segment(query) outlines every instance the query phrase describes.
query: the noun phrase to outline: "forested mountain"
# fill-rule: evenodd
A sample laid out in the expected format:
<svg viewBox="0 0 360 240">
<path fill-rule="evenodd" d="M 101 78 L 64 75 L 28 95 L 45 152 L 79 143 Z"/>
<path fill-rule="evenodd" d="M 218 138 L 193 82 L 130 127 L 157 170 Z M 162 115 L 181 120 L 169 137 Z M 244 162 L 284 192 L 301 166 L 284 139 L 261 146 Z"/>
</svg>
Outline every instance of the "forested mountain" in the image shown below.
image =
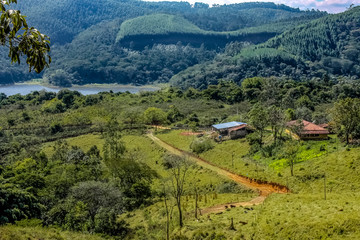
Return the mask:
<svg viewBox="0 0 360 240">
<path fill-rule="evenodd" d="M 175 74 L 196 64 L 212 60 L 216 54 L 221 53 L 224 49 L 224 45 L 232 41 L 244 41 L 254 43 L 262 42 L 295 26 L 326 15 L 326 13 L 317 11 L 302 11 L 282 5 L 277 5 L 273 3 L 248 3 L 225 5 L 215 5 L 210 8 L 207 4 L 199 3 L 191 4 L 184 2 L 153 2 L 109 0 L 101 1 L 78 0 L 72 1 L 29 0 L 20 2 L 17 6 L 28 18 L 29 25 L 33 25 L 51 38 L 53 63 L 45 73 L 45 77 L 50 83 L 65 86 L 74 83 L 80 84 L 109 82 L 142 84 L 156 82 L 167 82 Z M 172 27 L 178 21 L 185 22 L 200 34 L 188 35 L 184 37 L 181 32 L 175 31 L 170 41 L 159 36 L 155 42 L 145 34 L 136 36 L 141 40 L 141 48 L 133 48 L 134 38 L 127 41 L 116 41 L 117 37 L 126 29 L 126 24 L 139 17 L 151 20 L 155 16 L 166 16 L 175 20 L 168 26 Z M 0 84 L 23 81 L 36 77 L 42 77 L 42 75 L 29 74 L 25 66 L 10 65 L 3 48 L 0 64 Z M 221 44 L 214 44 L 210 48 L 205 44 L 210 32 L 218 38 L 211 39 L 213 44 L 220 39 Z"/>
<path fill-rule="evenodd" d="M 210 63 L 195 66 L 184 71 L 172 79 L 173 84 L 185 87 L 191 86 L 202 88 L 209 84 L 215 84 L 221 79 L 232 80 L 236 82 L 241 82 L 244 78 L 256 76 L 275 76 L 300 80 L 308 80 L 314 77 L 320 78 L 326 74 L 344 78 L 357 79 L 360 74 L 360 7 L 356 7 L 343 13 L 334 15 L 330 15 L 289 30 L 263 44 L 246 48 L 238 48 L 236 54 L 223 54 Z"/>
</svg>

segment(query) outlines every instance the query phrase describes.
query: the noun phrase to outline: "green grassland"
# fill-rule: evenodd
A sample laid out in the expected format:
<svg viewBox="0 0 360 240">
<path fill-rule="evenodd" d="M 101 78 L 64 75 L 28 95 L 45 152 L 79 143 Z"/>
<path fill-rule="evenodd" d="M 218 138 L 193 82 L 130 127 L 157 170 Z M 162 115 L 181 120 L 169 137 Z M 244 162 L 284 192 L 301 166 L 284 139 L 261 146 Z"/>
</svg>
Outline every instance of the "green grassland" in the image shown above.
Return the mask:
<svg viewBox="0 0 360 240">
<path fill-rule="evenodd" d="M 287 184 L 293 192 L 289 194 L 273 194 L 262 205 L 249 208 L 240 207 L 231 209 L 220 214 L 201 215 L 196 221 L 194 217 L 194 196 L 189 192 L 191 186 L 187 185 L 188 195 L 184 197 L 185 221 L 185 228 L 179 229 L 177 225 L 177 212 L 175 209 L 171 223 L 171 234 L 173 238 L 181 236 L 185 239 L 333 239 L 355 239 L 359 238 L 358 230 L 360 211 L 357 201 L 359 197 L 357 190 L 360 186 L 360 148 L 346 148 L 336 141 L 316 141 L 304 142 L 298 157 L 303 160 L 295 165 L 295 176 L 291 177 L 287 165 L 274 169 L 271 165 L 270 160 L 255 154 L 254 160 L 248 155 L 250 148 L 247 142 L 242 139 L 237 139 L 215 144 L 213 149 L 200 155 L 202 157 L 220 166 L 225 167 L 239 173 L 243 173 L 245 166 L 247 171 L 255 176 Z M 163 202 L 158 200 L 153 205 L 124 214 L 118 217 L 127 221 L 131 229 L 127 239 L 165 239 L 165 212 Z M 220 194 L 210 190 L 209 184 L 220 185 L 225 180 L 213 173 L 204 169 L 194 167 L 190 172 L 189 180 L 196 176 L 200 179 L 199 185 L 204 189 L 199 202 L 200 208 L 226 203 L 245 201 L 253 197 L 252 193 L 246 192 L 239 194 L 230 193 Z M 125 135 L 122 139 L 132 154 L 138 154 L 152 168 L 165 178 L 168 173 L 160 166 L 161 159 L 165 152 L 148 138 L 138 135 Z M 184 129 L 156 134 L 159 138 L 180 148 L 187 150 L 194 136 L 187 136 L 179 135 Z M 67 139 L 68 145 L 76 145 L 86 150 L 92 145 L 96 145 L 101 149 L 103 142 L 101 135 L 95 134 L 81 136 Z M 20 231 L 25 231 L 24 237 L 31 232 L 30 228 L 21 228 L 13 226 L 1 228 L 5 236 L 14 236 Z M 48 143 L 42 148 L 47 154 L 51 154 L 52 144 Z M 32 234 L 45 234 L 54 234 L 44 229 L 38 229 Z M 231 166 L 231 154 L 235 152 L 235 167 Z M 233 218 L 236 231 L 229 229 L 231 218 Z M 326 174 L 326 201 L 324 197 L 324 174 Z M 154 181 L 154 190 L 160 187 L 160 182 Z M 59 232 L 63 239 L 67 239 L 65 233 Z M 319 149 L 325 144 L 325 152 Z"/>
<path fill-rule="evenodd" d="M 194 183 L 201 189 L 199 203 L 201 209 L 220 204 L 248 201 L 257 196 L 243 187 L 238 187 L 228 180 L 207 169 L 194 165 L 189 170 L 183 201 L 185 228 L 179 229 L 177 219 L 177 211 L 175 207 L 171 223 L 171 239 L 359 239 L 360 210 L 358 205 L 360 182 L 360 148 L 355 145 L 346 146 L 336 137 L 331 135 L 331 140 L 313 141 L 300 141 L 294 169 L 294 176 L 291 176 L 287 160 L 284 156 L 282 146 L 273 149 L 271 155 L 267 149 L 272 143 L 272 135 L 268 127 L 263 142 L 265 143 L 262 149 L 253 149 L 246 139 L 229 140 L 219 143 L 213 142 L 214 148 L 199 155 L 218 166 L 246 176 L 278 183 L 288 186 L 292 192 L 288 194 L 274 194 L 267 198 L 264 203 L 258 206 L 232 208 L 220 214 L 212 214 L 194 217 Z M 4 129 L 4 138 L 12 149 L 23 140 L 37 146 L 26 133 L 35 129 L 44 129 L 50 140 L 40 146 L 50 161 L 56 137 L 63 133 L 67 133 L 67 127 L 74 125 L 80 121 L 88 128 L 97 128 L 96 133 L 86 134 L 79 132 L 77 137 L 64 137 L 70 146 L 79 146 L 86 152 L 94 145 L 102 150 L 104 141 L 100 133 L 110 119 L 116 119 L 124 129 L 121 138 L 127 149 L 124 155 L 143 162 L 158 173 L 159 177 L 152 182 L 151 189 L 154 194 L 150 205 L 145 204 L 133 211 L 129 211 L 117 218 L 126 220 L 130 227 L 128 239 L 165 239 L 165 220 L 164 203 L 159 193 L 163 185 L 163 181 L 169 177 L 169 172 L 163 167 L 163 159 L 167 152 L 145 136 L 146 128 L 142 114 L 135 115 L 138 122 L 133 125 L 137 128 L 129 131 L 128 111 L 132 110 L 142 113 L 151 105 L 168 112 L 174 104 L 184 116 L 181 120 L 172 123 L 168 122 L 163 125 L 176 126 L 208 126 L 212 124 L 210 116 L 217 122 L 238 118 L 248 121 L 245 117 L 249 109 L 248 103 L 231 105 L 213 100 L 209 97 L 195 99 L 174 97 L 178 92 L 163 91 L 158 93 L 120 94 L 103 94 L 101 101 L 93 105 L 83 105 L 87 98 L 75 98 L 74 107 L 60 113 L 47 113 L 41 110 L 45 105 L 16 104 L 6 105 L 0 109 L 0 124 Z M 78 235 L 50 228 L 13 225 L 0 227 L 0 239 L 53 239 L 84 239 L 98 236 Z M 190 143 L 198 137 L 180 135 L 190 128 L 182 130 L 157 130 L 155 135 L 164 141 L 189 152 Z M 9 155 L 7 161 L 21 161 L 34 149 L 24 149 Z M 51 134 L 49 127 L 54 122 L 61 123 L 65 131 Z M 231 218 L 233 218 L 236 231 L 229 229 Z M 23 112 L 29 112 L 31 122 L 25 119 Z M 10 125 L 10 119 L 15 119 L 15 125 Z M 57 175 L 53 175 L 52 180 L 58 181 Z M 190 97 L 200 93 L 193 92 Z M 67 166 L 60 165 L 57 169 Z M 92 125 L 85 125 L 90 121 Z M 236 114 L 238 109 L 241 115 Z M 109 173 L 105 171 L 103 176 Z"/>
<path fill-rule="evenodd" d="M 232 216 L 237 223 L 236 227 L 238 231 L 235 239 L 356 239 L 360 237 L 357 227 L 360 221 L 360 209 L 357 203 L 360 178 L 359 172 L 360 168 L 360 148 L 345 148 L 335 139 L 327 141 L 307 141 L 302 143 L 298 156 L 298 162 L 294 167 L 295 176 L 291 177 L 287 164 L 274 166 L 283 159 L 275 160 L 265 158 L 258 154 L 251 158 L 248 154 L 249 146 L 243 139 L 226 141 L 220 144 L 215 144 L 215 148 L 199 155 L 220 166 L 225 167 L 241 174 L 249 173 L 253 177 L 286 184 L 291 190 L 291 194 L 273 195 L 268 198 L 263 205 L 255 207 L 251 213 L 244 214 L 242 209 L 233 209 L 229 212 L 224 212 L 221 223 L 228 223 Z M 161 139 L 187 151 L 193 137 L 179 135 L 181 130 L 156 135 Z M 231 165 L 231 154 L 234 150 L 236 158 L 234 169 Z M 231 231 L 223 231 L 226 238 L 232 238 Z M 243 226 L 238 221 L 244 221 L 249 223 Z M 326 186 L 326 201 L 324 194 L 324 182 Z M 213 222 L 219 216 L 211 215 Z M 242 211 L 242 214 L 232 214 L 236 211 Z M 194 229 L 201 229 L 200 223 Z"/>
<path fill-rule="evenodd" d="M 161 179 L 156 179 L 153 184 L 153 188 L 155 191 L 161 189 L 162 179 L 170 178 L 169 172 L 162 166 L 164 154 L 166 156 L 166 151 L 144 136 L 134 135 L 125 135 L 121 138 L 126 147 L 128 154 L 137 159 L 142 159 L 146 165 L 157 172 Z M 188 194 L 193 190 L 194 182 L 196 181 L 198 187 L 203 189 L 207 193 L 214 193 L 225 183 L 230 181 L 207 169 L 193 165 L 188 174 L 188 183 L 186 186 Z M 66 140 L 69 146 L 77 146 L 87 152 L 92 146 L 96 145 L 98 149 L 102 149 L 104 141 L 100 134 L 89 134 L 71 138 Z M 245 200 L 251 198 L 253 195 L 244 188 L 239 191 L 244 191 L 245 197 L 243 200 L 242 196 L 229 194 L 227 197 L 227 202 L 236 202 Z M 42 151 L 46 153 L 50 157 L 53 153 L 54 141 L 43 145 Z M 212 204 L 218 204 L 224 202 L 224 197 L 222 197 L 217 201 L 211 201 L 209 207 Z M 242 198 L 242 200 L 238 198 Z"/>
<path fill-rule="evenodd" d="M 193 210 L 186 215 L 185 227 L 180 230 L 177 226 L 175 221 L 172 222 L 172 236 L 184 236 L 184 239 L 301 239 L 357 239 L 359 235 L 357 227 L 360 221 L 359 216 L 360 210 L 357 203 L 358 195 L 349 195 L 329 194 L 327 200 L 323 200 L 323 195 L 319 194 L 310 195 L 306 194 L 296 194 L 276 195 L 276 194 L 269 197 L 263 205 L 246 208 L 242 207 L 235 208 L 225 211 L 221 214 L 212 214 L 201 216 L 196 221 L 193 215 Z M 120 216 L 129 222 L 133 231 L 128 237 L 128 239 L 165 239 L 165 214 L 163 207 L 160 203 L 144 209 L 138 210 L 127 215 Z M 230 229 L 231 218 L 233 218 L 234 224 L 236 231 Z M 193 207 L 191 204 L 187 204 L 186 209 Z"/>
<path fill-rule="evenodd" d="M 58 240 L 81 240 L 85 239 L 90 240 L 100 240 L 105 238 L 98 236 L 90 234 L 83 234 L 74 232 L 64 231 L 59 230 L 61 229 L 53 228 L 31 227 L 16 226 L 14 225 L 7 226 L 0 226 L 0 240 Z"/>
<path fill-rule="evenodd" d="M 282 156 L 282 152 L 275 153 L 274 156 L 265 157 L 261 151 L 254 154 L 249 154 L 250 147 L 246 139 L 239 139 L 235 140 L 224 141 L 220 143 L 213 143 L 214 148 L 199 155 L 201 157 L 219 166 L 239 174 L 253 178 L 258 179 L 285 184 L 285 185 L 289 184 L 288 177 L 290 171 L 288 166 L 287 159 Z M 344 151 L 344 148 L 336 137 L 332 136 L 331 140 L 319 141 L 302 141 L 300 145 L 301 145 L 296 157 L 297 166 L 300 166 L 300 163 L 309 164 L 314 161 L 338 155 L 339 151 Z M 171 144 L 176 147 L 186 151 L 190 151 L 190 144 L 197 136 L 187 136 L 180 134 L 186 130 L 175 130 L 173 131 L 166 131 L 160 132 L 156 135 L 164 141 Z M 272 137 L 270 133 L 268 132 L 265 137 L 265 142 L 270 142 Z"/>
</svg>

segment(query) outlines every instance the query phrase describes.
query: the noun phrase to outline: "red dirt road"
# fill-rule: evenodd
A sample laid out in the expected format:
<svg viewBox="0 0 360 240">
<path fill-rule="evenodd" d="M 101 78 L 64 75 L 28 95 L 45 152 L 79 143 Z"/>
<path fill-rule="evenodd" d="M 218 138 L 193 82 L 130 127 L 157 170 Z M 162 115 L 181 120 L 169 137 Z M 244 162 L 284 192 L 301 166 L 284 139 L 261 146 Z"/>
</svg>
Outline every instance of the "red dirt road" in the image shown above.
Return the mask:
<svg viewBox="0 0 360 240">
<path fill-rule="evenodd" d="M 247 202 L 233 203 L 222 204 L 201 210 L 202 214 L 205 214 L 221 212 L 231 205 L 236 207 L 243 206 L 249 206 L 258 205 L 264 202 L 264 201 L 270 194 L 274 193 L 278 193 L 282 194 L 290 192 L 288 188 L 279 184 L 275 183 L 270 183 L 253 179 L 237 174 L 225 169 L 194 155 L 194 154 L 184 151 L 173 146 L 163 141 L 155 136 L 151 132 L 147 136 L 160 146 L 164 148 L 170 152 L 177 155 L 186 156 L 191 160 L 195 161 L 199 165 L 205 168 L 207 168 L 240 184 L 254 190 L 259 192 L 259 196 Z"/>
</svg>

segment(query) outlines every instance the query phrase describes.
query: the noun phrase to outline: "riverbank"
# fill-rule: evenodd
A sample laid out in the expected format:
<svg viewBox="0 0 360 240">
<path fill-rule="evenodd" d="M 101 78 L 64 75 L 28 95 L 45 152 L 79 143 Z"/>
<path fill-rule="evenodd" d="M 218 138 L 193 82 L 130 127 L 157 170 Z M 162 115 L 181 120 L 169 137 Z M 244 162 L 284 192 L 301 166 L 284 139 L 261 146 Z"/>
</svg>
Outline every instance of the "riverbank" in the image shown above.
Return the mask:
<svg viewBox="0 0 360 240">
<path fill-rule="evenodd" d="M 79 91 L 81 94 L 86 95 L 96 94 L 100 92 L 106 92 L 110 91 L 117 92 L 127 92 L 135 93 L 145 91 L 156 91 L 166 86 L 164 85 L 150 85 L 136 86 L 132 85 L 110 84 L 96 84 L 78 85 L 74 85 L 68 88 L 65 88 L 54 86 L 33 80 L 28 82 L 20 83 L 16 83 L 12 85 L 8 85 L 0 86 L 0 93 L 3 93 L 9 96 L 17 94 L 25 95 L 30 93 L 34 91 L 39 91 L 43 90 L 51 92 L 57 92 L 63 89 L 69 89 L 75 91 Z"/>
</svg>

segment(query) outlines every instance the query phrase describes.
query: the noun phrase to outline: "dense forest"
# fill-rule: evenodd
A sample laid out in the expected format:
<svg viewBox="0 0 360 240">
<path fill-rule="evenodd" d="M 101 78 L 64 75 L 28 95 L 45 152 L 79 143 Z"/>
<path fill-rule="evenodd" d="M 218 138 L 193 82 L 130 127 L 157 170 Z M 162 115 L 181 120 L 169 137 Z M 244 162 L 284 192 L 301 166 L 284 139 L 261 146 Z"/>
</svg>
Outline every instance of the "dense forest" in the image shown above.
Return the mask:
<svg viewBox="0 0 360 240">
<path fill-rule="evenodd" d="M 173 77 L 172 82 L 176 86 L 188 87 L 190 86 L 204 88 L 208 84 L 215 84 L 221 79 L 232 80 L 239 83 L 245 78 L 249 77 L 260 76 L 268 77 L 273 76 L 295 79 L 301 81 L 306 81 L 313 78 L 321 78 L 325 73 L 335 76 L 339 76 L 349 79 L 358 79 L 359 73 L 359 34 L 358 36 L 359 25 L 360 7 L 356 7 L 343 13 L 334 15 L 330 15 L 292 29 L 262 44 L 245 48 L 241 47 L 237 48 L 237 52 L 228 54 L 226 52 L 209 63 L 197 65 L 188 69 Z"/>
<path fill-rule="evenodd" d="M 224 46 L 231 41 L 244 41 L 252 43 L 260 43 L 293 27 L 327 15 L 324 11 L 303 11 L 285 6 L 272 3 L 247 3 L 209 6 L 201 3 L 191 4 L 184 2 L 153 2 L 109 0 L 101 2 L 83 0 L 79 1 L 64 1 L 58 2 L 33 0 L 31 1 L 19 1 L 17 6 L 28 18 L 29 25 L 35 26 L 42 32 L 51 37 L 53 65 L 42 75 L 29 74 L 25 65 L 11 65 L 7 59 L 6 49 L 1 49 L 1 57 L 0 83 L 8 84 L 44 77 L 44 81 L 57 85 L 67 86 L 71 84 L 102 83 L 121 83 L 144 84 L 156 82 L 168 82 L 171 77 L 188 67 L 214 59 L 215 55 L 224 51 Z M 116 41 L 117 36 L 130 33 L 126 26 L 138 17 L 156 21 L 157 14 L 168 16 L 177 20 L 167 25 L 168 29 L 178 29 L 174 25 L 186 22 L 190 28 L 202 33 L 184 36 L 182 32 L 176 31 L 169 37 L 168 33 L 151 37 L 144 32 L 134 38 L 126 37 L 126 41 Z M 149 59 L 149 49 L 156 52 L 159 44 L 162 49 L 172 49 L 180 42 L 185 48 L 176 55 L 176 64 L 172 59 L 173 55 L 172 51 L 159 51 Z M 209 32 L 216 36 L 208 42 Z M 134 49 L 136 41 L 140 42 L 139 47 Z M 155 21 L 144 21 L 148 24 Z M 135 24 L 137 29 L 141 24 Z M 163 62 L 169 62 L 165 67 Z"/>
</svg>

